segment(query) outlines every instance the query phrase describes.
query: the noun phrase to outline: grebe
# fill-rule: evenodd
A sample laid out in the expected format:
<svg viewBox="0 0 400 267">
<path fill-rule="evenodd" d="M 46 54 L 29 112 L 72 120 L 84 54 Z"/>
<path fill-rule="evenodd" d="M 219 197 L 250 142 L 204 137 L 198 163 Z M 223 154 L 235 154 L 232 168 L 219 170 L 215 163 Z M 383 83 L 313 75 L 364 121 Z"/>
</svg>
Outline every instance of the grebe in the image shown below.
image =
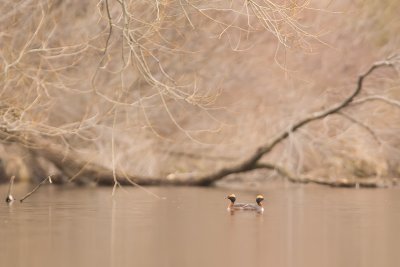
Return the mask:
<svg viewBox="0 0 400 267">
<path fill-rule="evenodd" d="M 243 203 L 236 203 L 235 205 L 236 197 L 234 194 L 231 194 L 227 196 L 226 199 L 229 199 L 231 202 L 228 206 L 227 210 L 230 211 L 239 210 L 244 209 L 245 206 L 249 204 Z"/>
<path fill-rule="evenodd" d="M 264 198 L 262 195 L 257 195 L 256 199 L 256 203 L 258 204 L 246 203 L 236 203 L 235 205 L 236 197 L 234 194 L 231 194 L 226 197 L 231 201 L 227 209 L 228 211 L 243 210 L 256 211 L 261 213 L 265 210 L 264 209 L 261 202 L 265 199 Z"/>
<path fill-rule="evenodd" d="M 245 210 L 253 210 L 262 213 L 264 210 L 262 203 L 262 202 L 264 199 L 265 198 L 261 195 L 257 195 L 256 198 L 256 204 L 249 204 L 244 207 Z"/>
</svg>

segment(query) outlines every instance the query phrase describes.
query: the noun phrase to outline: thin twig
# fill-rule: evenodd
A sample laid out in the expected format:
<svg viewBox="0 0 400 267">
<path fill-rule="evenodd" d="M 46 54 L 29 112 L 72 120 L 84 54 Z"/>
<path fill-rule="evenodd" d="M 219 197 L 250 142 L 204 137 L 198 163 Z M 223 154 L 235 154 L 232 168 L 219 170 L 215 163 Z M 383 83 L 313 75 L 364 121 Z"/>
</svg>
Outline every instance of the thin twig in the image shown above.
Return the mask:
<svg viewBox="0 0 400 267">
<path fill-rule="evenodd" d="M 149 190 L 135 182 L 126 174 L 126 171 L 125 173 L 121 167 L 120 169 L 122 174 L 125 178 L 130 184 L 139 188 L 149 194 L 159 199 L 162 199 L 162 197 L 161 197 Z"/>
<path fill-rule="evenodd" d="M 358 125 L 362 128 L 366 130 L 374 139 L 378 144 L 381 144 L 381 142 L 376 134 L 370 127 L 358 120 L 351 116 L 346 113 L 340 111 L 340 112 L 337 113 L 342 116 L 352 122 Z"/>
<path fill-rule="evenodd" d="M 14 201 L 14 197 L 12 196 L 12 192 L 15 176 L 12 176 L 10 179 L 8 193 L 7 192 L 6 202 L 9 203 L 13 202 Z"/>
<path fill-rule="evenodd" d="M 51 176 L 50 174 L 49 176 L 44 179 L 30 192 L 25 195 L 20 201 L 21 203 L 27 198 L 30 196 L 39 189 L 39 187 L 48 181 L 50 182 L 48 183 L 52 183 Z"/>
<path fill-rule="evenodd" d="M 379 95 L 372 95 L 362 98 L 358 99 L 357 101 L 353 101 L 351 104 L 353 107 L 353 105 L 357 105 L 370 101 L 378 100 L 389 104 L 395 107 L 399 108 L 400 106 L 400 102 L 399 100 L 391 99 L 387 97 Z"/>
<path fill-rule="evenodd" d="M 114 196 L 118 185 L 119 187 L 120 185 L 118 181 L 116 173 L 115 160 L 115 135 L 114 137 L 115 131 L 115 127 L 117 114 L 117 110 L 115 110 L 114 114 L 112 131 L 111 134 L 111 139 L 112 157 L 112 172 L 113 176 L 114 184 L 112 192 L 112 196 Z"/>
<path fill-rule="evenodd" d="M 104 57 L 106 54 L 109 46 L 109 42 L 111 37 L 113 28 L 112 21 L 112 17 L 111 17 L 109 5 L 108 0 L 105 0 L 105 3 L 107 15 L 109 27 L 109 31 L 106 42 L 105 47 L 103 52 L 103 56 L 101 62 L 103 61 Z"/>
</svg>

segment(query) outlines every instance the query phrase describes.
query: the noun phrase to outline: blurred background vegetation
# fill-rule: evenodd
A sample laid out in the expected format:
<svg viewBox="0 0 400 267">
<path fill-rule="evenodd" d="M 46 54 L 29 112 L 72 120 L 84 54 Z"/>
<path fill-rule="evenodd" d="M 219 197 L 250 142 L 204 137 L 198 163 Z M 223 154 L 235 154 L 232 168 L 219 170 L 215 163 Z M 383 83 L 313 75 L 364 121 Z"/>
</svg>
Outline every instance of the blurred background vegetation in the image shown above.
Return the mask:
<svg viewBox="0 0 400 267">
<path fill-rule="evenodd" d="M 81 170 L 90 164 L 132 175 L 163 177 L 188 173 L 195 176 L 241 161 L 274 136 L 308 114 L 323 109 L 341 101 L 355 89 L 358 75 L 375 62 L 399 51 L 400 41 L 400 2 L 395 0 L 324 0 L 320 1 L 250 0 L 226 1 L 161 0 L 147 1 L 121 0 L 86 1 L 72 0 L 65 1 L 23 0 L 0 2 L 0 94 L 1 180 L 6 181 L 12 174 L 23 180 L 39 180 L 51 173 L 57 174 L 64 180 L 72 179 L 86 183 L 91 181 L 91 177 L 80 177 Z M 392 179 L 400 176 L 400 81 L 396 69 L 381 69 L 368 78 L 358 99 L 378 96 L 382 98 L 350 106 L 342 112 L 312 123 L 292 134 L 262 160 L 279 164 L 296 175 L 306 175 L 330 180 L 379 177 Z M 269 178 L 280 177 L 273 171 L 263 171 L 247 178 L 262 182 Z M 83 165 L 68 167 L 75 164 L 72 159 L 79 160 Z"/>
</svg>

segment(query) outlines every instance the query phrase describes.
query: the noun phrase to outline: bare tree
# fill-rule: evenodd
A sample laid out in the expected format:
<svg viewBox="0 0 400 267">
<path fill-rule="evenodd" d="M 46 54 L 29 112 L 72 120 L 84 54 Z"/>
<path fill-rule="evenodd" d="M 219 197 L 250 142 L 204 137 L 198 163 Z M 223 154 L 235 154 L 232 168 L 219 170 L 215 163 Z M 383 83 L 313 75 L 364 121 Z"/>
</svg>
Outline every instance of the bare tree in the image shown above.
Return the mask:
<svg viewBox="0 0 400 267">
<path fill-rule="evenodd" d="M 287 53 L 313 52 L 315 46 L 326 43 L 314 26 L 314 17 L 325 10 L 310 6 L 309 1 L 191 1 L 155 1 L 101 0 L 97 4 L 78 1 L 53 1 L 31 0 L 0 4 L 3 15 L 0 19 L 0 42 L 4 45 L 0 52 L 0 134 L 5 151 L 10 144 L 18 144 L 23 154 L 30 154 L 29 173 L 44 178 L 44 173 L 55 172 L 54 181 L 96 181 L 103 184 L 176 184 L 209 185 L 230 174 L 263 168 L 272 169 L 294 181 L 310 181 L 315 179 L 302 177 L 303 170 L 293 171 L 293 167 L 278 160 L 273 164 L 262 161 L 266 155 L 273 157 L 278 145 L 289 139 L 290 146 L 295 145 L 294 133 L 305 138 L 309 132 L 301 132 L 311 122 L 338 115 L 376 140 L 383 146 L 388 142 L 364 121 L 348 111 L 353 105 L 355 109 L 376 101 L 398 107 L 397 99 L 387 94 L 370 94 L 363 87 L 363 79 L 381 65 L 398 63 L 396 56 L 375 66 L 361 76 L 353 94 L 317 105 L 312 109 L 304 109 L 304 118 L 295 117 L 288 119 L 264 114 L 284 93 L 273 87 L 287 88 L 280 78 L 264 66 L 265 62 L 277 62 L 281 75 L 291 75 L 290 65 L 280 58 Z M 263 116 L 278 125 L 264 134 L 265 127 L 248 126 Z M 235 109 L 232 104 L 250 98 L 248 115 Z M 290 105 L 285 104 L 275 109 L 276 113 L 285 112 Z M 257 99 L 266 94 L 270 95 L 269 100 L 260 104 Z M 278 134 L 260 147 L 261 140 L 267 140 L 272 133 Z M 328 109 L 319 108 L 334 102 L 339 103 Z M 241 143 L 244 137 L 252 140 L 251 145 Z M 295 149 L 299 159 L 304 158 L 300 149 Z M 180 155 L 196 155 L 186 158 L 183 165 Z M 265 55 L 269 55 L 264 61 L 256 62 Z M 326 88 L 314 90 L 325 92 Z"/>
</svg>

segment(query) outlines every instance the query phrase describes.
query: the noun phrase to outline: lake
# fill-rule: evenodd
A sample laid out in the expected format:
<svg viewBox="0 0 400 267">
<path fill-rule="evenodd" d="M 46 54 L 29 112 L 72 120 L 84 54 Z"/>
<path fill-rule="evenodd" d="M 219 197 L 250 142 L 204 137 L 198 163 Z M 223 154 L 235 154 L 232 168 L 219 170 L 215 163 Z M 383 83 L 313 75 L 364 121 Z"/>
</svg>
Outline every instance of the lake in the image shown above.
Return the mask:
<svg viewBox="0 0 400 267">
<path fill-rule="evenodd" d="M 208 266 L 336 267 L 375 266 L 400 267 L 400 189 L 338 189 L 320 186 L 272 183 L 255 190 L 235 190 L 218 187 L 211 188 L 179 187 L 147 187 L 155 196 L 139 188 L 125 187 L 118 189 L 115 196 L 111 196 L 112 188 L 102 187 L 77 187 L 43 186 L 22 204 L 17 200 L 10 206 L 2 200 L 6 197 L 7 185 L 0 186 L 1 201 L 0 206 L 0 266 L 38 266 L 42 267 L 81 266 L 169 266 L 173 267 Z M 225 198 L 228 193 L 235 193 L 239 202 L 254 202 L 256 193 L 263 193 L 265 210 L 262 215 L 252 212 L 237 212 L 230 214 L 226 209 L 228 202 Z M 16 184 L 14 196 L 20 199 L 33 186 Z"/>
</svg>

